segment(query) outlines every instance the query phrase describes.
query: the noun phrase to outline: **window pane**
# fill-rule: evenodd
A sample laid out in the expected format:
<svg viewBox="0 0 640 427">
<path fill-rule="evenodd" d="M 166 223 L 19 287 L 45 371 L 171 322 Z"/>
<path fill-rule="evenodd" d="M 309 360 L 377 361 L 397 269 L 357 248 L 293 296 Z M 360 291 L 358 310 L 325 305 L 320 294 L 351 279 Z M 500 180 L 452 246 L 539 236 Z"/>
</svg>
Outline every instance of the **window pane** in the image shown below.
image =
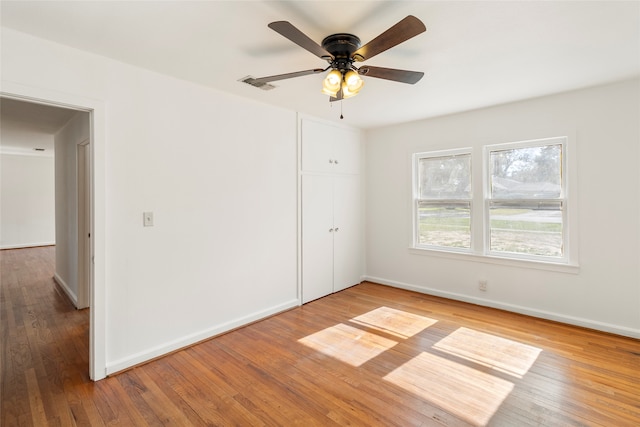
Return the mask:
<svg viewBox="0 0 640 427">
<path fill-rule="evenodd" d="M 418 216 L 418 236 L 417 240 L 419 245 L 424 245 L 457 248 L 470 248 L 470 202 L 448 203 L 444 203 L 419 201 L 417 214 Z"/>
<path fill-rule="evenodd" d="M 563 241 L 562 206 L 561 202 L 553 203 L 542 204 L 541 208 L 517 207 L 504 205 L 495 205 L 490 207 L 490 247 L 491 251 L 505 252 L 530 255 L 554 257 L 563 257 Z"/>
<path fill-rule="evenodd" d="M 491 198 L 514 199 L 549 199 L 561 197 L 562 173 L 562 144 L 550 145 L 495 151 L 490 151 L 490 162 Z"/>
<path fill-rule="evenodd" d="M 434 199 L 438 200 L 449 199 L 467 199 L 471 197 L 471 187 L 470 183 L 471 167 L 471 158 L 470 154 L 461 155 L 423 158 L 419 159 L 419 198 L 424 199 Z"/>
</svg>

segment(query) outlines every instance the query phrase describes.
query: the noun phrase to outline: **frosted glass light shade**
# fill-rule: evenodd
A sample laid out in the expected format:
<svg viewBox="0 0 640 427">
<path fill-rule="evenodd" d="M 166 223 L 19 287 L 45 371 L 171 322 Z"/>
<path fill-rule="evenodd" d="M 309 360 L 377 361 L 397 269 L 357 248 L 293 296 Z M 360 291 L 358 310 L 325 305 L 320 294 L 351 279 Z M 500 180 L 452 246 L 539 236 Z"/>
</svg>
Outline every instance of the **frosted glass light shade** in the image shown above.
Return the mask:
<svg viewBox="0 0 640 427">
<path fill-rule="evenodd" d="M 340 89 L 342 82 L 342 74 L 337 70 L 332 70 L 326 77 L 323 82 L 322 93 L 335 97 Z"/>
<path fill-rule="evenodd" d="M 355 71 L 351 70 L 345 74 L 344 81 L 349 91 L 353 93 L 353 94 L 358 93 L 365 83 Z"/>
<path fill-rule="evenodd" d="M 342 84 L 342 91 L 343 99 L 349 98 L 354 96 L 360 91 L 364 84 L 363 80 L 359 76 L 355 71 L 349 71 L 345 76 L 345 78 Z"/>
</svg>

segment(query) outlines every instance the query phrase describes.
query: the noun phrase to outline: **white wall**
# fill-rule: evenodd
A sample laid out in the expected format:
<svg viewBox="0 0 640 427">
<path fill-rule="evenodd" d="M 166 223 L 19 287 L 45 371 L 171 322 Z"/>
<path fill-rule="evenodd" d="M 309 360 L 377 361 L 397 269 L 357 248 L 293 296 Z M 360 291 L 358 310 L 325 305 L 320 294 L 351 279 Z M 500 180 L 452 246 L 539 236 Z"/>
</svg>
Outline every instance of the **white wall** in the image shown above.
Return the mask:
<svg viewBox="0 0 640 427">
<path fill-rule="evenodd" d="M 502 308 L 632 336 L 640 337 L 640 177 L 638 165 L 640 140 L 640 81 L 633 80 L 605 86 L 443 117 L 367 131 L 367 255 L 366 253 L 368 279 L 396 286 Z M 480 155 L 482 145 L 567 135 L 573 140 L 569 156 L 575 156 L 577 181 L 570 184 L 577 201 L 578 228 L 570 231 L 577 233 L 579 249 L 579 270 L 572 272 L 556 272 L 518 266 L 493 264 L 480 259 L 442 257 L 427 253 L 420 255 L 411 250 L 411 153 L 452 148 L 471 147 Z M 478 291 L 478 279 L 488 280 L 489 292 Z"/>
<path fill-rule="evenodd" d="M 104 261 L 106 354 L 106 373 L 113 372 L 247 322 L 298 304 L 297 286 L 296 113 L 259 104 L 5 29 L 2 33 L 2 81 L 64 96 L 96 99 L 104 106 L 104 156 L 99 146 L 93 162 L 105 166 L 104 177 L 97 166 L 98 182 L 104 181 L 104 210 L 95 214 L 105 222 L 104 249 L 104 259 L 98 259 L 95 266 Z M 142 227 L 142 212 L 154 211 L 155 227 Z"/>
<path fill-rule="evenodd" d="M 49 154 L 41 155 L 21 154 L 16 150 L 16 154 L 0 153 L 0 249 L 29 247 L 55 244 L 54 177 L 54 157 Z M 7 148 L 11 141 L 4 138 L 3 133 L 3 149 Z M 52 135 L 39 135 L 40 138 L 52 139 Z"/>
<path fill-rule="evenodd" d="M 55 225 L 56 231 L 56 264 L 55 279 L 63 288 L 76 306 L 78 306 L 78 280 L 77 276 L 78 268 L 78 206 L 77 183 L 77 145 L 90 137 L 90 122 L 89 113 L 79 112 L 54 136 L 55 152 L 55 190 L 56 202 L 55 207 L 57 220 Z"/>
</svg>

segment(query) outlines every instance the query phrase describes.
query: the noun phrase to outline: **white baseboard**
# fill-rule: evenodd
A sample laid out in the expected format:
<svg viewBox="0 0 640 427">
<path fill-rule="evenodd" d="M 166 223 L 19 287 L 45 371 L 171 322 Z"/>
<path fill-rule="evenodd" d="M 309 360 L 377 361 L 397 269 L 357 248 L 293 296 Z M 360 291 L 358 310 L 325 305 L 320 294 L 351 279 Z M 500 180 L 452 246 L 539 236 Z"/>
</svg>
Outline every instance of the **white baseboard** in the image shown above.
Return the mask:
<svg viewBox="0 0 640 427">
<path fill-rule="evenodd" d="M 20 249 L 38 247 L 50 246 L 54 246 L 56 242 L 42 242 L 38 243 L 34 243 L 14 244 L 5 244 L 0 246 L 0 250 L 11 249 Z"/>
<path fill-rule="evenodd" d="M 364 280 L 380 284 L 421 293 L 474 304 L 489 307 L 495 308 L 539 318 L 555 321 L 633 338 L 640 339 L 640 330 L 622 326 L 556 313 L 512 304 L 504 303 L 492 300 L 474 297 L 462 294 L 447 292 L 396 281 L 384 279 L 379 277 L 365 276 Z"/>
<path fill-rule="evenodd" d="M 77 296 L 71 289 L 65 281 L 56 273 L 55 272 L 53 278 L 55 281 L 65 293 L 72 303 L 73 303 L 74 307 L 78 308 L 78 300 Z"/>
<path fill-rule="evenodd" d="M 110 375 L 124 370 L 167 354 L 195 344 L 232 330 L 290 309 L 300 305 L 299 300 L 295 299 L 279 305 L 257 312 L 248 315 L 207 329 L 163 344 L 106 364 L 106 375 Z"/>
</svg>

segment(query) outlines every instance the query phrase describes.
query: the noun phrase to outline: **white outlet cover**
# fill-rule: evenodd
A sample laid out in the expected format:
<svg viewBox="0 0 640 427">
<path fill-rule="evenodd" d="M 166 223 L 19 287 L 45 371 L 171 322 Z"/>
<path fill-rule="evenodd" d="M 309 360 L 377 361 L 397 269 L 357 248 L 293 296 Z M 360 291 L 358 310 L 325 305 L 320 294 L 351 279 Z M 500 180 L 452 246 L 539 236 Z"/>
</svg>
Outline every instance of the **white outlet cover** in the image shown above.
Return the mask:
<svg viewBox="0 0 640 427">
<path fill-rule="evenodd" d="M 153 226 L 153 212 L 143 212 L 143 225 L 146 227 Z"/>
</svg>

